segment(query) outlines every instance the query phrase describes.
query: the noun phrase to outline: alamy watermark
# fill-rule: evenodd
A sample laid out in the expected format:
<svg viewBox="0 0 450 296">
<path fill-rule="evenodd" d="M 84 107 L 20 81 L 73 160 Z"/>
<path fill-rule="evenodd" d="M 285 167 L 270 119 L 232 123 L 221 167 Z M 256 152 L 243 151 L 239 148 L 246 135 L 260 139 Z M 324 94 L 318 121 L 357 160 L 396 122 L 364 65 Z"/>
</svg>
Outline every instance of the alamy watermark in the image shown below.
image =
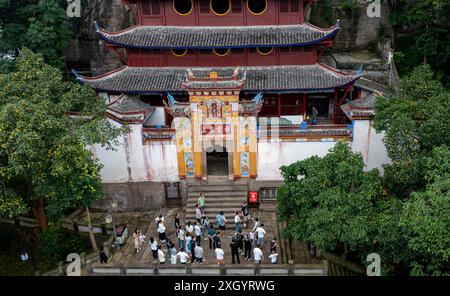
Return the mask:
<svg viewBox="0 0 450 296">
<path fill-rule="evenodd" d="M 366 272 L 367 276 L 381 276 L 381 258 L 379 254 L 375 253 L 372 253 L 368 254 L 366 261 L 370 262 L 370 263 L 367 267 Z"/>
<path fill-rule="evenodd" d="M 67 262 L 71 262 L 67 265 L 66 271 L 67 276 L 81 276 L 81 258 L 79 254 L 75 253 L 69 253 L 66 260 Z"/>
<path fill-rule="evenodd" d="M 371 18 L 375 17 L 380 18 L 381 16 L 381 0 L 365 0 L 371 3 L 367 6 L 366 12 L 367 16 Z"/>
<path fill-rule="evenodd" d="M 68 4 L 68 6 L 66 10 L 67 16 L 70 18 L 80 18 L 81 16 L 81 0 L 67 0 Z"/>
</svg>

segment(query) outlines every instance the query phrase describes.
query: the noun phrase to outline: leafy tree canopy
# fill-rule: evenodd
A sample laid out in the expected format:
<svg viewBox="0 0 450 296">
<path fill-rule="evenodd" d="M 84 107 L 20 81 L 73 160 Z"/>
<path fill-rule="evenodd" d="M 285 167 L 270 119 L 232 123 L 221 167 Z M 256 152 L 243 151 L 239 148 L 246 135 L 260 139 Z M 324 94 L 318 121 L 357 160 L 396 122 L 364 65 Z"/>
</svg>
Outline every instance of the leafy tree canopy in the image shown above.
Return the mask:
<svg viewBox="0 0 450 296">
<path fill-rule="evenodd" d="M 399 96 L 391 98 L 379 97 L 376 103 L 376 114 L 373 127 L 379 132 L 385 132 L 384 142 L 389 156 L 393 160 L 393 165 L 387 167 L 385 172 L 387 185 L 395 194 L 409 194 L 411 190 L 423 187 L 426 181 L 425 177 L 424 158 L 429 156 L 434 147 L 442 145 L 450 146 L 450 93 L 443 88 L 442 84 L 435 79 L 429 66 L 423 65 L 416 68 L 412 74 L 402 79 L 400 84 L 401 92 Z"/>
<path fill-rule="evenodd" d="M 11 64 L 21 48 L 26 47 L 43 56 L 48 63 L 59 68 L 63 67 L 63 50 L 67 47 L 70 31 L 68 19 L 65 8 L 68 2 L 64 0 L 38 0 L 34 1 L 24 0 L 0 0 L 0 72 L 6 72 L 11 69 Z"/>
<path fill-rule="evenodd" d="M 17 60 L 17 70 L 8 74 L 0 75 L 0 180 L 9 187 L 0 202 L 0 215 L 14 216 L 16 206 L 22 209 L 37 200 L 44 200 L 47 206 L 46 213 L 51 220 L 56 220 L 70 209 L 88 206 L 90 202 L 101 197 L 101 180 L 99 174 L 100 166 L 86 147 L 96 142 L 111 147 L 117 137 L 122 131 L 113 127 L 107 120 L 105 116 L 106 105 L 96 95 L 94 91 L 85 86 L 64 81 L 59 70 L 44 63 L 43 57 L 27 49 L 23 49 Z M 68 112 L 78 112 L 78 117 L 68 116 Z"/>
</svg>

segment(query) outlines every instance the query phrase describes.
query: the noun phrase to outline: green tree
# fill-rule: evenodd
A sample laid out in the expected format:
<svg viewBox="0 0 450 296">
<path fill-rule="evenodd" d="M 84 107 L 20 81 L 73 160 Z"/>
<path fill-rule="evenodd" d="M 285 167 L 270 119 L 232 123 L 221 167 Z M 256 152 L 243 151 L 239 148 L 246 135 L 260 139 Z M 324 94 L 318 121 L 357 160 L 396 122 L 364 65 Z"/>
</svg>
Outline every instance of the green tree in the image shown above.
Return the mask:
<svg viewBox="0 0 450 296">
<path fill-rule="evenodd" d="M 0 72 L 10 70 L 15 58 L 18 54 L 21 48 L 26 47 L 37 53 L 42 54 L 46 61 L 52 65 L 60 68 L 64 65 L 63 52 L 67 47 L 70 34 L 71 34 L 67 15 L 65 9 L 67 5 L 67 1 L 63 0 L 40 0 L 36 1 L 22 0 L 0 0 Z"/>
<path fill-rule="evenodd" d="M 411 261 L 411 274 L 416 275 L 450 275 L 450 268 L 448 264 L 450 257 L 450 237 L 449 233 L 450 219 L 450 151 L 448 146 L 443 145 L 433 149 L 431 156 L 425 159 L 425 163 L 427 184 L 425 190 L 412 193 L 411 198 L 404 202 L 402 215 L 400 219 L 400 224 L 406 230 L 405 235 L 408 247 L 414 255 L 414 260 Z"/>
<path fill-rule="evenodd" d="M 413 68 L 417 66 L 421 63 L 429 63 L 444 83 L 450 83 L 448 79 L 450 60 L 450 38 L 448 33 L 448 29 L 450 10 L 450 2 L 446 0 L 419 0 L 415 1 L 399 0 L 389 0 L 388 2 L 391 8 L 390 19 L 395 31 L 403 32 L 395 38 L 396 60 L 399 66 L 399 73 L 406 74 L 412 72 Z"/>
<path fill-rule="evenodd" d="M 376 114 L 373 127 L 379 132 L 385 132 L 384 142 L 389 156 L 394 163 L 386 168 L 385 172 L 386 184 L 393 194 L 407 196 L 413 191 L 424 187 L 426 183 L 425 177 L 424 158 L 428 157 L 435 146 L 450 145 L 450 99 L 450 93 L 443 88 L 442 84 L 433 77 L 433 73 L 428 65 L 423 65 L 416 68 L 412 74 L 402 79 L 400 85 L 401 92 L 399 96 L 391 98 L 379 97 L 376 102 Z"/>
<path fill-rule="evenodd" d="M 14 216 L 12 206 L 17 203 L 22 207 L 31 206 L 41 228 L 46 229 L 47 217 L 52 221 L 56 221 L 70 209 L 89 206 L 92 201 L 102 196 L 99 172 L 101 167 L 87 148 L 92 144 L 97 143 L 111 147 L 117 137 L 122 131 L 113 127 L 104 116 L 106 108 L 105 103 L 97 97 L 94 91 L 85 86 L 63 81 L 61 71 L 44 63 L 42 56 L 24 48 L 17 59 L 17 70 L 8 74 L 0 75 L 0 180 L 7 185 L 9 191 L 13 190 L 17 194 L 4 196 L 0 205 L 0 215 Z M 70 112 L 77 112 L 77 117 L 69 116 Z"/>
<path fill-rule="evenodd" d="M 372 206 L 382 193 L 381 179 L 377 170 L 364 173 L 364 163 L 361 155 L 353 153 L 346 143 L 338 143 L 322 158 L 316 156 L 280 168 L 285 181 L 284 185 L 279 188 L 277 200 L 280 219 L 287 219 L 288 226 L 284 234 L 295 239 L 312 241 L 319 247 L 325 249 L 333 249 L 343 243 L 346 254 L 348 250 L 356 251 L 369 243 L 369 223 Z"/>
</svg>

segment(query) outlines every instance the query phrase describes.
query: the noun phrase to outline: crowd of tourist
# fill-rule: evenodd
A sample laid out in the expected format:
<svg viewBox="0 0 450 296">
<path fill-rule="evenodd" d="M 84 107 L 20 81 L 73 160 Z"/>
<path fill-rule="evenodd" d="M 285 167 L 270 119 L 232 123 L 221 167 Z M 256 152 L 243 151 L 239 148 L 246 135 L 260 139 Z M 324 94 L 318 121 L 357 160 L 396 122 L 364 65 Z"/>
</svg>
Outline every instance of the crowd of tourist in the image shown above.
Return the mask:
<svg viewBox="0 0 450 296">
<path fill-rule="evenodd" d="M 159 243 L 154 237 L 150 237 L 149 243 L 153 258 L 161 264 L 165 264 L 166 258 L 170 258 L 171 264 L 185 264 L 189 261 L 194 264 L 202 264 L 204 261 L 204 251 L 203 244 L 207 241 L 206 245 L 215 256 L 217 264 L 225 264 L 225 253 L 221 238 L 222 234 L 226 229 L 226 224 L 227 220 L 223 211 L 219 212 L 216 217 L 216 225 L 211 224 L 208 217 L 205 216 L 205 197 L 202 192 L 195 207 L 195 222 L 188 221 L 184 226 L 181 223 L 180 215 L 177 213 L 174 218 L 174 225 L 176 230 L 175 237 L 177 244 L 176 246 L 170 236 L 166 234 L 165 219 L 161 214 L 155 220 L 155 225 L 158 235 Z M 265 242 L 266 232 L 263 224 L 258 217 L 253 218 L 253 227 L 249 228 L 250 214 L 248 203 L 244 202 L 240 211 L 236 211 L 234 219 L 234 234 L 231 238 L 231 243 L 226 247 L 230 247 L 232 264 L 241 264 L 241 257 L 247 261 L 252 261 L 259 264 L 266 258 L 262 250 Z M 277 242 L 276 237 L 270 241 L 270 252 L 267 257 L 270 262 L 274 264 L 278 263 Z M 145 241 L 145 237 L 138 228 L 136 229 L 133 236 L 136 253 L 140 252 Z M 167 246 L 167 254 L 161 249 L 163 244 Z M 243 227 L 240 226 L 243 221 Z"/>
</svg>

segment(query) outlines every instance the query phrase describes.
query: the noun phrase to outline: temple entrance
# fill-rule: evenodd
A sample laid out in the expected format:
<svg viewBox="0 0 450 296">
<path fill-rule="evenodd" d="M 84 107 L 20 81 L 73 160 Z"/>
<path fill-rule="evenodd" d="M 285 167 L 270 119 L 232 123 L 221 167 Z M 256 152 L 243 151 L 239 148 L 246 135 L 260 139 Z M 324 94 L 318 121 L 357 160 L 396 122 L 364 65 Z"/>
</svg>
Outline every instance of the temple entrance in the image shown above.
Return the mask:
<svg viewBox="0 0 450 296">
<path fill-rule="evenodd" d="M 207 171 L 207 175 L 215 175 L 226 176 L 229 174 L 228 153 L 225 147 L 215 145 L 206 149 L 206 159 Z"/>
</svg>

